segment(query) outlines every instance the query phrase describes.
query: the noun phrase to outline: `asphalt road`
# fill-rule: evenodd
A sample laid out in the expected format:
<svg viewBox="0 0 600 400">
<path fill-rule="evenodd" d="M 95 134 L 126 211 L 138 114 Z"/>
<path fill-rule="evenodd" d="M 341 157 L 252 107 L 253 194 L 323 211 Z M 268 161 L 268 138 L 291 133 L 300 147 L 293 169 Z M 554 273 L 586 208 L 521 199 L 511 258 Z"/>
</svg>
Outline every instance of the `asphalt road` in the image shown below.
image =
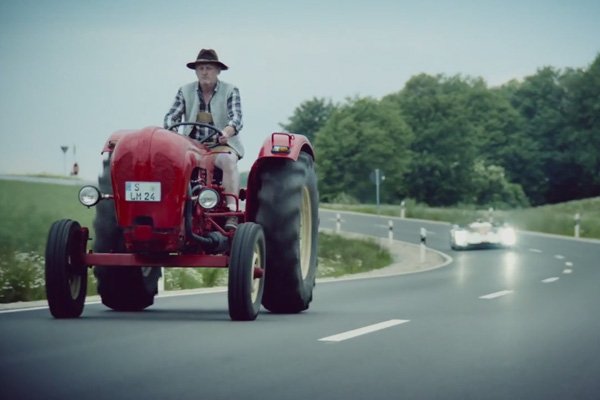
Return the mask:
<svg viewBox="0 0 600 400">
<path fill-rule="evenodd" d="M 600 242 L 575 240 L 522 233 L 516 249 L 454 252 L 448 248 L 448 225 L 411 220 L 394 220 L 394 237 L 418 244 L 420 227 L 427 229 L 427 245 L 454 257 L 448 266 L 424 272 L 381 278 L 318 283 L 310 310 L 297 315 L 274 315 L 263 311 L 254 322 L 230 322 L 225 292 L 158 298 L 154 306 L 142 313 L 115 313 L 98 304 L 88 304 L 80 320 L 53 320 L 47 309 L 0 313 L 0 399 L 455 399 L 600 399 L 600 322 L 599 318 Z M 387 237 L 389 219 L 343 213 L 342 230 Z M 335 229 L 335 213 L 321 211 L 321 227 Z"/>
</svg>

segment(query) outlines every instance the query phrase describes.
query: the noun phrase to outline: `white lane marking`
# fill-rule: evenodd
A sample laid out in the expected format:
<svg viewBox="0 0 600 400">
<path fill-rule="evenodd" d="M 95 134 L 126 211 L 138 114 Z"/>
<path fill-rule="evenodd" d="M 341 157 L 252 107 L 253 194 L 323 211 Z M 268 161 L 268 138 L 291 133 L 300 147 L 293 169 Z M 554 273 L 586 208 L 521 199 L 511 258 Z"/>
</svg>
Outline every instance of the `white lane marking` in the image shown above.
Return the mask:
<svg viewBox="0 0 600 400">
<path fill-rule="evenodd" d="M 542 253 L 542 251 L 538 249 L 532 248 L 530 248 L 529 251 L 536 253 Z"/>
<path fill-rule="evenodd" d="M 573 272 L 572 269 L 564 269 L 563 272 L 563 274 L 571 274 Z"/>
<path fill-rule="evenodd" d="M 213 288 L 205 288 L 181 290 L 180 291 L 176 290 L 163 292 L 156 295 L 155 299 L 174 297 L 197 295 L 206 294 L 223 293 L 227 292 L 227 288 L 223 287 L 215 287 Z M 48 309 L 48 305 L 40 306 L 34 305 L 28 306 L 25 304 L 21 307 L 19 307 L 19 303 L 14 303 L 6 305 L 0 304 L 0 314 L 9 313 L 32 311 L 44 309 Z M 92 297 L 85 300 L 85 305 L 101 304 L 101 300 L 96 300 L 99 296 L 89 296 Z M 38 304 L 42 302 L 47 302 L 45 299 L 44 301 L 34 302 L 32 303 Z M 12 307 L 10 308 L 3 308 L 5 307 Z"/>
<path fill-rule="evenodd" d="M 554 258 L 561 260 L 565 258 L 563 255 L 558 254 L 553 256 L 556 257 Z"/>
<path fill-rule="evenodd" d="M 24 308 L 10 309 L 0 310 L 0 314 L 9 313 L 21 312 L 26 311 L 32 311 L 37 310 L 48 309 L 48 306 L 41 306 L 39 307 L 32 307 Z"/>
<path fill-rule="evenodd" d="M 559 280 L 561 278 L 557 277 L 549 277 L 551 278 L 547 278 L 541 281 L 541 282 L 546 283 L 551 283 Z"/>
<path fill-rule="evenodd" d="M 370 325 L 360 328 L 325 337 L 317 340 L 328 342 L 339 342 L 356 337 L 401 324 L 409 322 L 411 320 L 405 320 L 394 319 Z"/>
<path fill-rule="evenodd" d="M 512 290 L 505 290 L 497 292 L 496 292 L 485 295 L 478 297 L 481 299 L 485 299 L 487 300 L 497 298 L 503 296 L 504 296 L 513 292 Z"/>
<path fill-rule="evenodd" d="M 573 265 L 573 263 L 569 261 L 567 261 L 566 263 L 565 261 L 565 266 L 570 267 L 574 266 Z"/>
<path fill-rule="evenodd" d="M 0 309 L 0 314 L 13 313 L 19 312 L 34 311 L 38 310 L 49 309 L 49 305 L 41 306 L 34 306 L 26 307 L 28 306 L 23 306 L 23 308 L 18 308 L 18 303 L 14 303 L 17 304 L 17 308 L 12 308 Z M 97 304 L 101 304 L 101 301 L 87 301 L 86 299 L 85 303 L 86 307 L 88 305 Z"/>
</svg>

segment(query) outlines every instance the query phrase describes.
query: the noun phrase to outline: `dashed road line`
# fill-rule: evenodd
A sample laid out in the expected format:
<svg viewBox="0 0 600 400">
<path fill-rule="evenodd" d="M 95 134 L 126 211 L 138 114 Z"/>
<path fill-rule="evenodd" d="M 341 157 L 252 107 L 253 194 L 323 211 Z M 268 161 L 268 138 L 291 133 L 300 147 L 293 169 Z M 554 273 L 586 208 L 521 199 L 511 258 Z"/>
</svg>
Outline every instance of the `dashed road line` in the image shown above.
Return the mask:
<svg viewBox="0 0 600 400">
<path fill-rule="evenodd" d="M 541 281 L 541 282 L 546 283 L 551 283 L 559 280 L 561 278 L 557 277 L 549 277 L 551 278 L 547 278 Z"/>
<path fill-rule="evenodd" d="M 569 274 L 573 273 L 573 269 L 571 268 L 575 265 L 572 262 L 568 261 L 564 263 L 566 268 L 563 270 L 563 274 Z"/>
<path fill-rule="evenodd" d="M 542 253 L 542 251 L 538 249 L 532 248 L 530 248 L 529 251 L 536 253 Z"/>
<path fill-rule="evenodd" d="M 563 255 L 557 254 L 558 255 L 554 255 L 554 258 L 561 260 L 565 258 Z"/>
<path fill-rule="evenodd" d="M 502 290 L 504 291 L 500 291 L 496 292 L 481 296 L 478 298 L 488 300 L 493 299 L 507 295 L 514 292 L 511 290 Z"/>
<path fill-rule="evenodd" d="M 390 320 L 374 324 L 363 327 L 348 331 L 318 339 L 319 341 L 330 342 L 339 342 L 377 331 L 405 323 L 409 322 L 410 320 L 391 319 L 393 320 Z"/>
</svg>

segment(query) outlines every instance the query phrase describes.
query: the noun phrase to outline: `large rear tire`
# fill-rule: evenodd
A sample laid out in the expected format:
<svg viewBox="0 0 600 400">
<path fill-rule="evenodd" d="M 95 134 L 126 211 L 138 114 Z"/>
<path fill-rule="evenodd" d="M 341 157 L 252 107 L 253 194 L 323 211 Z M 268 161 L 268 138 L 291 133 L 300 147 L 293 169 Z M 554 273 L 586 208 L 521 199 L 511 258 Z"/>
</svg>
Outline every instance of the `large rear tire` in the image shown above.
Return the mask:
<svg viewBox="0 0 600 400">
<path fill-rule="evenodd" d="M 261 226 L 251 222 L 239 224 L 232 242 L 228 275 L 228 301 L 230 318 L 235 321 L 246 321 L 255 320 L 260 310 L 264 287 L 265 255 L 265 239 Z"/>
<path fill-rule="evenodd" d="M 286 159 L 271 159 L 261 169 L 256 222 L 263 227 L 266 241 L 266 262 L 265 287 L 262 305 L 270 311 L 277 313 L 297 313 L 307 309 L 312 300 L 317 268 L 318 224 L 318 191 L 313 159 L 308 153 L 301 152 L 297 161 Z"/>
<path fill-rule="evenodd" d="M 66 219 L 53 222 L 48 235 L 45 257 L 45 271 L 46 293 L 50 311 L 55 318 L 72 318 L 79 317 L 83 311 L 87 288 L 87 268 L 83 263 L 83 257 L 85 253 L 85 241 L 82 237 L 81 227 L 78 222 Z"/>
<path fill-rule="evenodd" d="M 154 297 L 158 292 L 158 280 L 161 275 L 160 267 L 146 267 L 112 266 L 110 267 L 94 267 L 94 273 L 97 279 L 97 290 L 104 305 L 116 311 L 141 311 L 154 303 Z M 118 226 L 116 218 L 114 200 L 108 199 L 100 202 L 96 207 L 96 215 L 94 221 L 95 237 L 93 249 L 98 253 L 125 252 L 124 240 L 122 229 Z M 99 187 L 102 193 L 112 193 L 112 188 L 110 172 L 110 160 L 105 160 L 102 174 L 99 178 Z"/>
</svg>

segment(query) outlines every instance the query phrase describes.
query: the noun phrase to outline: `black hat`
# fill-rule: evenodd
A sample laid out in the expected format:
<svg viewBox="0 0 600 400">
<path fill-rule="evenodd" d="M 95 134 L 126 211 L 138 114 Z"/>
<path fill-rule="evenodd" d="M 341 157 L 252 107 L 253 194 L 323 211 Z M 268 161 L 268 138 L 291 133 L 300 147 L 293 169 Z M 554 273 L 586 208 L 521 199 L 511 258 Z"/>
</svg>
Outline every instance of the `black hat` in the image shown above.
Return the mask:
<svg viewBox="0 0 600 400">
<path fill-rule="evenodd" d="M 191 69 L 195 69 L 198 64 L 213 64 L 218 66 L 222 70 L 227 70 L 228 66 L 223 63 L 219 61 L 216 51 L 212 49 L 202 49 L 199 53 L 196 60 L 191 62 L 187 63 L 187 67 Z"/>
</svg>

